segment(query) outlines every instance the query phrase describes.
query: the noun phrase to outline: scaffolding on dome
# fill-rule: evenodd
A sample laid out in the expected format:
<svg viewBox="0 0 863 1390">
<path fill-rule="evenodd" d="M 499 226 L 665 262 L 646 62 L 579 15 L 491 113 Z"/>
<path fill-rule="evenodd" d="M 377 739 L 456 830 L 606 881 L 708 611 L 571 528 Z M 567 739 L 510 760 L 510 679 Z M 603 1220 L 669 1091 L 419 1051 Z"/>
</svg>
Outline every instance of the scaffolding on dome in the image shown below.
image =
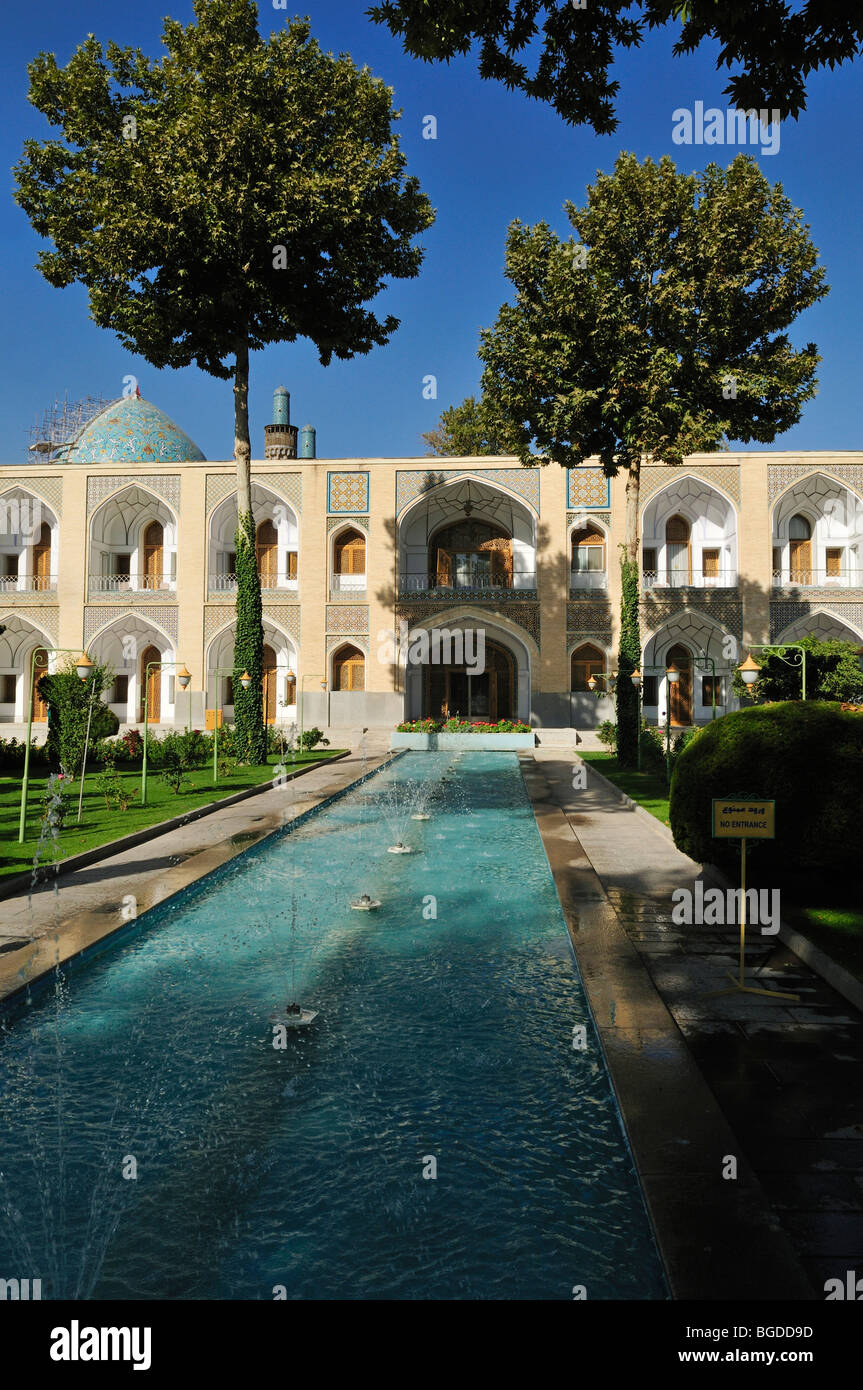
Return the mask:
<svg viewBox="0 0 863 1390">
<path fill-rule="evenodd" d="M 37 421 L 30 429 L 28 451 L 46 462 L 59 462 L 85 425 L 111 403 L 108 398 L 90 396 L 74 401 L 69 401 L 68 392 L 62 401 L 58 399 L 43 412 L 41 421 Z"/>
</svg>

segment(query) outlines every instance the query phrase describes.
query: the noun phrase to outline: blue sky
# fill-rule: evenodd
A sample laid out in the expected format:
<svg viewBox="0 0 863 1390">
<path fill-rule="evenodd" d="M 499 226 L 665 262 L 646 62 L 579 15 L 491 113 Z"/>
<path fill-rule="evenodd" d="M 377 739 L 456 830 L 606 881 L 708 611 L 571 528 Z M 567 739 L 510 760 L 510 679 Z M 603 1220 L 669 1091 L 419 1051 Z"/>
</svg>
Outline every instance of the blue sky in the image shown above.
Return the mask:
<svg viewBox="0 0 863 1390">
<path fill-rule="evenodd" d="M 437 211 L 437 222 L 425 235 L 426 258 L 419 279 L 394 285 L 376 300 L 378 311 L 396 313 L 402 324 L 388 346 L 324 370 L 309 344 L 275 346 L 253 356 L 250 398 L 253 457 L 261 457 L 274 386 L 284 384 L 292 394 L 292 422 L 317 426 L 319 457 L 424 454 L 421 432 L 434 426 L 441 410 L 479 387 L 478 329 L 491 323 L 509 291 L 502 269 L 506 226 L 516 216 L 529 223 L 545 218 L 563 235 L 570 231 L 562 206 L 566 198 L 579 204 L 597 169 L 610 170 L 620 148 L 656 158 L 670 152 L 682 169 L 700 168 L 712 157 L 727 164 L 736 150 L 673 145 L 672 114 L 677 107 L 727 106 L 710 47 L 687 59 L 672 59 L 670 34 L 656 34 L 617 63 L 619 129 L 608 137 L 569 127 L 550 109 L 477 77 L 473 58 L 431 66 L 404 56 L 400 42 L 364 17 L 365 2 L 316 0 L 303 7 L 323 48 L 349 52 L 392 86 L 403 115 L 399 128 L 410 171 L 418 176 Z M 192 19 L 192 0 L 141 0 L 118 7 L 114 0 L 40 4 L 4 8 L 1 65 L 3 84 L 1 137 L 5 185 L 0 200 L 2 298 L 6 313 L 0 407 L 0 462 L 24 461 L 30 425 L 57 396 L 119 396 L 127 373 L 138 377 L 143 395 L 170 413 L 212 460 L 232 453 L 232 386 L 193 369 L 158 372 L 90 322 L 84 289 L 54 290 L 33 267 L 41 243 L 12 199 L 12 170 L 27 136 L 44 137 L 48 126 L 27 100 L 26 64 L 40 49 L 52 50 L 64 64 L 87 32 L 156 54 L 166 7 L 182 23 Z M 783 449 L 862 449 L 859 333 L 863 260 L 859 253 L 863 190 L 855 162 L 863 104 L 863 62 L 811 78 L 807 113 L 782 127 L 780 153 L 758 157 L 762 168 L 804 212 L 828 273 L 831 294 L 797 321 L 794 342 L 816 341 L 822 354 L 819 395 L 805 409 L 801 423 L 771 446 Z M 260 4 L 262 30 L 282 25 L 286 12 Z M 430 373 L 438 379 L 438 400 L 423 400 L 422 381 Z M 423 116 L 437 117 L 438 139 L 422 139 Z"/>
</svg>

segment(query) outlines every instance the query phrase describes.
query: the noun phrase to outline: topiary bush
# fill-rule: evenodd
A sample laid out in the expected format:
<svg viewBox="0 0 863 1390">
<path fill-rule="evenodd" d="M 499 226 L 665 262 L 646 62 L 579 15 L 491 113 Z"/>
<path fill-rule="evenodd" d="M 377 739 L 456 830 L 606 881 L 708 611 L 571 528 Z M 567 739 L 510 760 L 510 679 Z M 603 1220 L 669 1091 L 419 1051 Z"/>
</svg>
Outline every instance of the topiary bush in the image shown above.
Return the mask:
<svg viewBox="0 0 863 1390">
<path fill-rule="evenodd" d="M 734 873 L 739 862 L 739 841 L 712 839 L 712 802 L 714 798 L 758 800 L 762 798 L 776 801 L 776 840 L 750 842 L 758 872 L 771 871 L 781 877 L 784 870 L 828 870 L 844 874 L 863 860 L 863 818 L 860 814 L 860 790 L 863 785 L 863 714 L 842 712 L 838 703 L 788 701 L 730 713 L 706 725 L 680 754 L 671 780 L 670 823 L 677 847 L 699 863 L 712 862 Z"/>
</svg>

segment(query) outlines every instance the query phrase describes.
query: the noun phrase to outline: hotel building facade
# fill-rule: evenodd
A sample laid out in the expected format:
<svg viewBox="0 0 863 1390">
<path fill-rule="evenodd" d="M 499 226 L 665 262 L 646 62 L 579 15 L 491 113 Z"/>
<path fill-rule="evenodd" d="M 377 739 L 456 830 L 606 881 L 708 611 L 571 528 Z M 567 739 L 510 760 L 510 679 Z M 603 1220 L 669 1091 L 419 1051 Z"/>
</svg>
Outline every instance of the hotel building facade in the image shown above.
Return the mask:
<svg viewBox="0 0 863 1390">
<path fill-rule="evenodd" d="M 290 425 L 288 392 L 278 388 L 261 458 L 252 462 L 252 497 L 263 598 L 265 714 L 271 724 L 296 722 L 299 690 L 305 727 L 384 728 L 426 714 L 523 719 L 544 728 L 589 728 L 613 714 L 611 701 L 587 686 L 593 676 L 600 692 L 616 664 L 620 600 L 619 548 L 624 539 L 625 478 L 606 479 L 600 467 L 522 469 L 511 457 L 326 459 L 316 457 L 315 431 Z M 211 727 L 217 708 L 231 720 L 237 502 L 234 462 L 209 462 L 189 437 L 153 404 L 132 395 L 104 407 L 67 444 L 0 471 L 0 731 L 6 738 L 26 725 L 34 651 L 37 677 L 63 659 L 55 648 L 84 649 L 116 673 L 106 698 L 123 725 L 142 725 L 146 666 L 154 661 L 147 699 L 149 721 L 164 726 Z M 641 606 L 645 717 L 663 724 L 669 698 L 672 725 L 684 727 L 735 707 L 730 678 L 749 645 L 796 640 L 808 633 L 863 643 L 863 453 L 726 452 L 688 457 L 681 466 L 644 465 L 641 494 Z M 435 630 L 484 634 L 485 669 L 474 672 L 444 638 L 437 663 L 409 660 L 413 633 Z M 180 690 L 170 663 L 185 664 L 193 676 L 188 692 Z M 676 688 L 664 679 L 671 660 L 682 669 Z M 36 697 L 33 714 L 37 735 L 47 711 Z"/>
</svg>

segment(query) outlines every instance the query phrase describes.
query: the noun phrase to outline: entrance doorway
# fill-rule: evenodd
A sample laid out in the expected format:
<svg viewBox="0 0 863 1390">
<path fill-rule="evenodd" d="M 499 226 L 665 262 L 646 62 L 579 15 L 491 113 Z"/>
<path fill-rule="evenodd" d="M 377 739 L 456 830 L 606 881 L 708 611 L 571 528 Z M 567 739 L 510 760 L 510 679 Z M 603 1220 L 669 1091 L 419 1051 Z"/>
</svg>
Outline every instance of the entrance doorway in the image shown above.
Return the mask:
<svg viewBox="0 0 863 1390">
<path fill-rule="evenodd" d="M 161 652 L 153 646 L 148 646 L 142 654 L 140 672 L 141 707 L 139 717 L 142 722 L 145 716 L 144 701 L 144 693 L 146 688 L 146 719 L 149 724 L 160 723 L 161 667 L 157 666 L 147 672 L 147 668 L 150 663 L 161 662 Z"/>
<path fill-rule="evenodd" d="M 511 655 L 505 648 L 487 641 L 485 647 L 485 668 L 482 673 L 475 673 L 465 664 L 436 665 L 430 664 L 425 667 L 424 704 L 424 717 L 443 718 L 459 717 L 465 719 L 493 722 L 514 717 L 515 697 L 515 664 Z"/>
<path fill-rule="evenodd" d="M 679 671 L 679 680 L 675 683 L 668 682 L 670 705 L 670 723 L 674 726 L 689 726 L 692 722 L 692 658 L 688 649 L 681 644 L 675 644 L 667 654 L 667 664 L 676 666 Z"/>
<path fill-rule="evenodd" d="M 262 693 L 263 715 L 265 723 L 274 725 L 276 717 L 276 655 L 271 646 L 264 644 L 262 654 Z"/>
</svg>

